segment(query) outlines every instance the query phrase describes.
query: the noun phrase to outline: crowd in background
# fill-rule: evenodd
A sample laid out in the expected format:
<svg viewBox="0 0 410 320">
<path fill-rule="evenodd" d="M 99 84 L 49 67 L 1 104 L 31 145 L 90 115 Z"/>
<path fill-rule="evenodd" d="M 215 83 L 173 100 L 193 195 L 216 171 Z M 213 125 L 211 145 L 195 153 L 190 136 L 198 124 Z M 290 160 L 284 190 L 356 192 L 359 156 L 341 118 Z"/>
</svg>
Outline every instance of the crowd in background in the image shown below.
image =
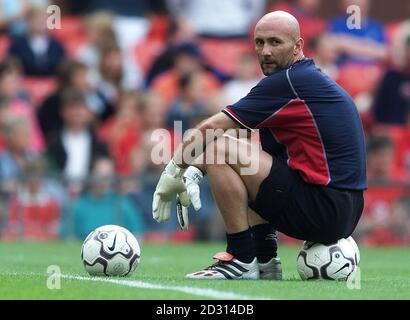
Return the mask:
<svg viewBox="0 0 410 320">
<path fill-rule="evenodd" d="M 153 164 L 150 157 L 153 144 L 151 133 L 160 127 L 169 131 L 169 144 L 175 147 L 181 140 L 174 128 L 174 121 L 182 121 L 183 132 L 244 96 L 262 77 L 253 49 L 252 32 L 256 22 L 266 11 L 287 10 L 299 20 L 305 44 L 305 54 L 315 60 L 316 65 L 339 83 L 354 99 L 362 118 L 367 140 L 369 189 L 366 193 L 365 211 L 355 234 L 356 240 L 368 245 L 410 245 L 410 19 L 382 24 L 369 15 L 372 2 L 368 0 L 339 0 L 340 15 L 326 20 L 319 13 L 322 0 L 269 1 L 265 0 L 156 0 L 123 0 L 55 1 L 62 8 L 61 29 L 50 28 L 46 7 L 55 3 L 48 0 L 0 0 L 0 235 L 2 239 L 48 240 L 77 238 L 82 239 L 93 229 L 104 224 L 120 224 L 149 241 L 171 241 L 216 240 L 224 238 L 224 229 L 206 178 L 201 188 L 202 208 L 199 214 L 191 212 L 189 232 L 179 231 L 175 216 L 167 223 L 158 224 L 151 217 L 152 194 L 164 165 Z M 350 30 L 346 23 L 346 7 L 351 4 L 359 5 L 361 12 L 361 28 Z M 292 240 L 282 235 L 283 242 Z M 410 3 L 405 8 L 410 13 Z"/>
</svg>

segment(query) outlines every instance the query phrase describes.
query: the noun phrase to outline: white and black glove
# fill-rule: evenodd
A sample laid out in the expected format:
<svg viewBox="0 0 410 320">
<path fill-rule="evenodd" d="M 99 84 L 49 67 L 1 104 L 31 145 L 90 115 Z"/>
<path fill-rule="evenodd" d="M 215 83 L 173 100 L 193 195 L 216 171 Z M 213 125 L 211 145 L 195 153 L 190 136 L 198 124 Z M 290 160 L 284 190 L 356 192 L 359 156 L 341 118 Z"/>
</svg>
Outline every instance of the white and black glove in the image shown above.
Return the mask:
<svg viewBox="0 0 410 320">
<path fill-rule="evenodd" d="M 168 220 L 170 216 L 172 202 L 176 194 L 182 207 L 188 207 L 190 203 L 187 192 L 186 186 L 182 179 L 182 176 L 186 170 L 181 168 L 172 160 L 171 160 L 162 173 L 153 196 L 153 201 L 152 208 L 153 218 L 158 222 L 162 222 Z"/>
<path fill-rule="evenodd" d="M 201 170 L 193 166 L 189 166 L 183 175 L 183 180 L 185 184 L 187 193 L 188 195 L 189 201 L 194 207 L 195 211 L 199 211 L 201 208 L 200 191 L 199 184 L 203 178 L 203 174 Z M 181 230 L 186 231 L 189 225 L 188 210 L 188 206 L 185 206 L 183 201 L 181 199 L 180 195 L 177 195 L 176 200 L 176 208 L 178 221 L 180 226 Z"/>
</svg>

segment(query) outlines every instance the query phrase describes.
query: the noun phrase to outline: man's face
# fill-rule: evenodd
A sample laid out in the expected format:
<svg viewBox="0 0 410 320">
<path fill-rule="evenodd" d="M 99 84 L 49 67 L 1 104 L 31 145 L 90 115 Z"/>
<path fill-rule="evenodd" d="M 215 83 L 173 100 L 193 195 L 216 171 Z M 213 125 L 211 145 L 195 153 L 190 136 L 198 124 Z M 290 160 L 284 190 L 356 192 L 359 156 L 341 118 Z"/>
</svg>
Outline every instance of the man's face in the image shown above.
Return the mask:
<svg viewBox="0 0 410 320">
<path fill-rule="evenodd" d="M 292 37 L 286 34 L 275 31 L 275 29 L 265 24 L 256 27 L 254 35 L 255 50 L 263 73 L 268 76 L 276 71 L 287 68 L 293 63 L 294 53 L 296 42 Z"/>
<path fill-rule="evenodd" d="M 23 122 L 22 124 L 18 124 L 10 133 L 8 139 L 8 147 L 12 150 L 19 153 L 25 152 L 29 148 L 30 144 L 30 128 L 28 123 Z"/>
<path fill-rule="evenodd" d="M 379 179 L 383 178 L 388 179 L 390 176 L 394 161 L 394 153 L 392 147 L 386 147 L 378 150 L 375 150 L 369 154 L 368 159 L 368 170 L 370 174 L 374 178 L 379 178 Z"/>
<path fill-rule="evenodd" d="M 62 111 L 62 115 L 65 126 L 74 129 L 83 130 L 87 129 L 92 120 L 92 114 L 86 104 L 81 102 L 74 102 L 71 104 L 69 104 L 63 107 Z"/>
<path fill-rule="evenodd" d="M 46 34 L 47 32 L 47 26 L 46 22 L 47 20 L 47 16 L 45 12 L 39 11 L 34 13 L 33 14 L 28 20 L 29 29 L 32 35 L 33 34 Z"/>
</svg>

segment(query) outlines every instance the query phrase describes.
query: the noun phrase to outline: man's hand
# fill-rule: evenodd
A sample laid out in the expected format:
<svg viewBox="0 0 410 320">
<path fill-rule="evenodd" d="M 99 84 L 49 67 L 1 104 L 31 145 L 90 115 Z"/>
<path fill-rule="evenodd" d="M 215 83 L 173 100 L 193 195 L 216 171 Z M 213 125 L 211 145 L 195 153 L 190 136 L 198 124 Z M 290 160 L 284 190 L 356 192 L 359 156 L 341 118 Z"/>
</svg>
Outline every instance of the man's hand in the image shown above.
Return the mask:
<svg viewBox="0 0 410 320">
<path fill-rule="evenodd" d="M 185 170 L 176 165 L 172 159 L 166 167 L 160 178 L 153 196 L 153 218 L 158 222 L 160 222 L 168 220 L 170 216 L 172 201 L 175 195 L 178 195 L 181 206 L 188 207 L 190 203 L 187 193 L 187 189 L 185 184 L 182 179 L 182 175 L 184 174 Z"/>
<path fill-rule="evenodd" d="M 203 172 L 194 166 L 190 166 L 183 175 L 183 180 L 185 183 L 189 201 L 193 206 L 196 211 L 199 211 L 201 207 L 200 192 L 199 184 L 203 177 Z M 177 217 L 181 230 L 186 231 L 189 225 L 188 212 L 188 206 L 184 206 L 182 203 L 179 195 L 177 195 L 176 202 Z"/>
</svg>

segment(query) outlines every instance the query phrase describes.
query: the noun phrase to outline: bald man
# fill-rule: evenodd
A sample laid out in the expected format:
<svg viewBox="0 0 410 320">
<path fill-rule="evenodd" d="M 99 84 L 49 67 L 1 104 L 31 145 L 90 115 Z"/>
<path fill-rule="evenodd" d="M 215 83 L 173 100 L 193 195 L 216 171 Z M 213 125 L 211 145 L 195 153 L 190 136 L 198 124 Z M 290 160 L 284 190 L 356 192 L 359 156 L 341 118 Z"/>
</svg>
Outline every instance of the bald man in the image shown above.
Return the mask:
<svg viewBox="0 0 410 320">
<path fill-rule="evenodd" d="M 153 199 L 153 217 L 159 222 L 169 219 L 172 200 L 177 197 L 178 218 L 184 230 L 188 224 L 187 207 L 192 203 L 196 210 L 200 210 L 199 183 L 205 173 L 208 175 L 213 194 L 225 224 L 227 243 L 226 251 L 215 255 L 216 262 L 203 270 L 186 275 L 191 279 L 281 279 L 281 263 L 277 255 L 276 230 L 298 239 L 328 244 L 351 235 L 357 224 L 363 209 L 363 190 L 367 188 L 365 146 L 362 125 L 354 103 L 346 92 L 316 67 L 313 60 L 305 57 L 303 53 L 304 40 L 300 38 L 299 24 L 293 16 L 283 11 L 274 11 L 263 16 L 255 27 L 254 38 L 256 53 L 265 77 L 245 97 L 198 125 L 195 132 L 186 138 L 176 152 L 160 178 Z M 250 143 L 238 143 L 236 148 L 227 148 L 234 138 L 217 131 L 213 136 L 205 135 L 206 129 L 241 129 L 251 131 L 258 130 L 262 149 L 250 149 Z M 230 160 L 249 154 L 253 164 L 257 164 L 257 171 L 246 175 L 244 169 L 249 168 L 250 164 Z M 195 160 L 188 160 L 181 156 L 195 149 Z M 216 158 L 224 161 L 207 161 Z"/>
</svg>

